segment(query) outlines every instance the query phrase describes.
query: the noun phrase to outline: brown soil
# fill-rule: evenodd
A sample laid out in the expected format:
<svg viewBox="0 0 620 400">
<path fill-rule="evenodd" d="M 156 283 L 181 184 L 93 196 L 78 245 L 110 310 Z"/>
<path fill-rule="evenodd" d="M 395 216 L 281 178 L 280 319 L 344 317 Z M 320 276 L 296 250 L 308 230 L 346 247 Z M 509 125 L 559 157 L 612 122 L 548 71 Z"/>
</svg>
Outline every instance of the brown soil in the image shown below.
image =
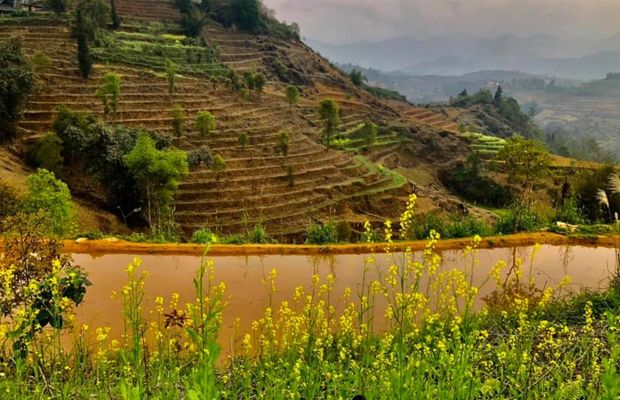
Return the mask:
<svg viewBox="0 0 620 400">
<path fill-rule="evenodd" d="M 214 256 L 286 255 L 327 255 L 383 253 L 387 246 L 384 242 L 370 244 L 314 245 L 211 245 L 208 249 L 208 255 Z M 207 252 L 207 247 L 203 245 L 185 244 L 160 244 L 134 243 L 113 239 L 86 241 L 64 241 L 64 251 L 68 253 L 97 255 L 110 254 L 155 255 L 190 255 L 199 256 Z M 552 233 L 528 233 L 484 238 L 478 245 L 479 249 L 496 248 L 519 247 L 531 246 L 536 244 L 545 245 L 617 248 L 620 244 L 620 236 L 573 237 Z M 436 250 L 458 250 L 472 245 L 472 238 L 439 240 L 436 246 Z M 389 248 L 395 252 L 410 248 L 415 251 L 425 249 L 428 241 L 415 241 L 394 243 Z"/>
</svg>

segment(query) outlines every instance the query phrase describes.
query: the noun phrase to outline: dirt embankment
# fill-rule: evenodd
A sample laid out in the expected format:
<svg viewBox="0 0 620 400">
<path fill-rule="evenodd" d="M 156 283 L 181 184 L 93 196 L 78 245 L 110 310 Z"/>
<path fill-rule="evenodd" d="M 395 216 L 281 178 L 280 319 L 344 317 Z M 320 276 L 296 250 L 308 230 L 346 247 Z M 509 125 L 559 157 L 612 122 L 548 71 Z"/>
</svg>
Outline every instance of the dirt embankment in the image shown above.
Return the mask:
<svg viewBox="0 0 620 400">
<path fill-rule="evenodd" d="M 324 255 L 380 253 L 385 251 L 387 245 L 383 243 L 374 243 L 370 244 L 316 245 L 211 245 L 208 250 L 208 256 L 240 256 L 263 255 Z M 112 239 L 86 241 L 64 241 L 64 251 L 68 253 L 85 254 L 124 254 L 147 255 L 188 255 L 199 256 L 205 254 L 206 246 L 191 244 L 159 244 L 135 243 Z M 620 247 L 620 236 L 608 236 L 574 237 L 551 233 L 529 233 L 485 238 L 479 243 L 478 248 L 494 248 L 531 246 L 536 244 L 547 245 L 566 245 L 609 248 Z M 472 244 L 472 238 L 442 240 L 436 244 L 436 250 L 458 250 Z M 401 251 L 409 247 L 415 251 L 424 249 L 428 245 L 426 241 L 395 243 L 391 245 L 391 251 Z"/>
</svg>

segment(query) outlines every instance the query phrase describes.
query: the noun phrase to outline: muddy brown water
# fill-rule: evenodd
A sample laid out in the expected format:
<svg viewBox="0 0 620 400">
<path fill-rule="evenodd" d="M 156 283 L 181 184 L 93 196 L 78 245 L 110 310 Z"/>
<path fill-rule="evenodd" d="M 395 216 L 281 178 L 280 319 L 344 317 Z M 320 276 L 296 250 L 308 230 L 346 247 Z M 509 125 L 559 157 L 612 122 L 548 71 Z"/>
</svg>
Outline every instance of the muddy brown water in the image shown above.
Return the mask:
<svg viewBox="0 0 620 400">
<path fill-rule="evenodd" d="M 262 317 L 265 309 L 269 304 L 269 290 L 262 282 L 273 269 L 277 270 L 277 291 L 272 300 L 277 307 L 284 300 L 291 301 L 296 287 L 301 286 L 310 290 L 313 275 L 318 274 L 324 283 L 330 273 L 335 275 L 334 298 L 340 297 L 346 288 L 350 288 L 355 296 L 362 277 L 367 255 L 338 255 L 334 256 L 286 256 L 212 257 L 215 267 L 216 283 L 225 281 L 227 305 L 224 312 L 222 328 L 219 341 L 228 352 L 244 333 L 248 331 L 252 322 Z M 145 287 L 145 314 L 148 319 L 148 311 L 153 309 L 155 296 L 164 296 L 167 304 L 173 292 L 180 294 L 180 305 L 193 301 L 195 297 L 193 281 L 202 258 L 196 256 L 114 255 L 95 256 L 76 253 L 73 257 L 76 264 L 85 268 L 93 285 L 88 288 L 84 303 L 77 308 L 77 322 L 92 327 L 112 327 L 112 337 L 119 337 L 123 331 L 121 301 L 110 296 L 115 291 L 119 293 L 127 282 L 126 266 L 137 256 L 144 262 L 138 271 L 148 271 Z M 593 289 L 605 287 L 616 262 L 615 249 L 572 246 L 567 247 L 546 245 L 540 248 L 531 264 L 532 275 L 539 287 L 556 286 L 566 275 L 571 276 L 572 280 L 569 290 L 578 291 L 584 288 Z M 523 268 L 526 278 L 529 274 L 533 247 L 489 249 L 479 250 L 475 256 L 478 262 L 473 271 L 473 284 L 478 286 L 487 279 L 492 268 L 498 261 L 503 260 L 510 264 L 516 257 L 526 261 Z M 472 256 L 464 256 L 462 250 L 441 251 L 443 269 L 471 270 Z M 376 256 L 376 266 L 371 267 L 370 280 L 376 276 L 377 270 L 382 271 L 391 265 L 391 258 L 381 254 Z M 480 299 L 494 289 L 488 282 L 480 291 Z"/>
</svg>

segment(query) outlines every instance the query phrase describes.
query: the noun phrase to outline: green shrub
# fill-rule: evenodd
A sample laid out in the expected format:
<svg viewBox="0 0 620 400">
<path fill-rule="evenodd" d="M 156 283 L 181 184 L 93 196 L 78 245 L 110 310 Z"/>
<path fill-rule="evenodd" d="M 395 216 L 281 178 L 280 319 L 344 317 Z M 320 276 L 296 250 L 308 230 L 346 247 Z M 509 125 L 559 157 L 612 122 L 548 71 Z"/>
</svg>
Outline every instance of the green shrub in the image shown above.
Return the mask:
<svg viewBox="0 0 620 400">
<path fill-rule="evenodd" d="M 280 60 L 275 60 L 273 64 L 273 67 L 277 76 L 282 80 L 286 80 L 289 70 Z"/>
<path fill-rule="evenodd" d="M 192 236 L 190 242 L 198 244 L 209 244 L 218 242 L 217 237 L 209 228 L 202 228 L 202 229 L 195 231 Z"/>
<path fill-rule="evenodd" d="M 264 244 L 269 243 L 269 238 L 266 230 L 263 224 L 260 223 L 255 225 L 248 235 L 248 242 L 256 244 Z"/>
<path fill-rule="evenodd" d="M 6 217 L 12 215 L 18 211 L 22 204 L 22 200 L 20 196 L 15 188 L 4 181 L 0 180 L 0 221 Z"/>
<path fill-rule="evenodd" d="M 143 233 L 135 232 L 134 232 L 129 235 L 123 237 L 124 240 L 135 243 L 145 243 L 149 242 L 149 237 Z"/>
<path fill-rule="evenodd" d="M 19 38 L 14 37 L 5 42 L 0 42 L 0 142 L 5 140 L 14 138 L 16 134 L 16 125 L 21 115 L 30 95 L 36 86 L 35 78 L 29 63 L 22 51 L 22 43 Z"/>
<path fill-rule="evenodd" d="M 499 234 L 507 234 L 526 231 L 533 231 L 547 225 L 548 221 L 535 211 L 526 209 L 518 206 L 513 206 L 503 214 L 497 222 L 496 227 L 496 232 Z"/>
<path fill-rule="evenodd" d="M 184 110 L 177 104 L 172 111 L 172 125 L 173 133 L 177 140 L 177 146 L 180 146 L 182 137 L 184 133 Z"/>
<path fill-rule="evenodd" d="M 286 98 L 291 110 L 292 110 L 295 105 L 299 102 L 300 96 L 300 92 L 297 86 L 295 85 L 287 85 L 285 92 Z"/>
<path fill-rule="evenodd" d="M 483 220 L 480 219 L 473 216 L 467 216 L 459 218 L 455 218 L 450 221 L 445 228 L 444 237 L 449 238 L 462 238 L 471 237 L 478 235 L 483 237 L 492 234 L 493 230 L 491 226 Z"/>
<path fill-rule="evenodd" d="M 346 221 L 341 221 L 337 223 L 336 228 L 336 234 L 338 241 L 338 242 L 345 243 L 349 243 L 351 240 L 353 232 L 350 224 Z"/>
<path fill-rule="evenodd" d="M 209 147 L 204 145 L 197 149 L 193 150 L 188 153 L 188 163 L 191 168 L 195 168 L 203 164 L 208 167 L 212 164 L 213 158 L 211 151 Z"/>
<path fill-rule="evenodd" d="M 195 124 L 201 138 L 206 139 L 211 135 L 212 131 L 216 129 L 216 120 L 214 116 L 208 111 L 203 111 L 198 113 Z"/>
<path fill-rule="evenodd" d="M 221 155 L 217 154 L 212 158 L 210 165 L 209 166 L 212 171 L 216 173 L 216 179 L 219 180 L 221 176 L 221 174 L 225 171 L 227 167 L 225 161 Z"/>
<path fill-rule="evenodd" d="M 53 233 L 59 236 L 65 236 L 73 227 L 74 217 L 70 191 L 65 183 L 57 179 L 53 173 L 44 169 L 38 169 L 36 173 L 27 177 L 26 181 L 28 188 L 28 195 L 24 202 L 24 210 L 31 213 L 43 211 L 49 215 L 51 221 Z"/>
<path fill-rule="evenodd" d="M 577 225 L 583 224 L 585 221 L 582 210 L 579 207 L 577 200 L 572 196 L 565 200 L 561 206 L 556 210 L 556 214 L 553 220 L 570 224 Z"/>
<path fill-rule="evenodd" d="M 351 80 L 352 83 L 356 86 L 362 86 L 367 79 L 363 74 L 362 72 L 356 69 L 354 69 L 350 72 L 349 76 Z"/>
<path fill-rule="evenodd" d="M 52 172 L 57 175 L 62 174 L 63 158 L 61 154 L 62 150 L 62 141 L 53 133 L 49 133 L 39 139 L 27 149 L 26 157 L 28 164 L 36 168 L 42 168 Z"/>
<path fill-rule="evenodd" d="M 50 58 L 41 51 L 37 51 L 32 58 L 31 62 L 33 69 L 36 73 L 41 73 L 51 66 L 52 62 Z"/>
<path fill-rule="evenodd" d="M 56 116 L 52 124 L 52 128 L 59 138 L 64 141 L 63 134 L 66 129 L 71 126 L 79 128 L 84 132 L 88 130 L 90 125 L 96 122 L 96 119 L 93 115 L 80 112 L 76 112 L 64 105 L 60 105 L 56 110 Z"/>
<path fill-rule="evenodd" d="M 307 229 L 306 236 L 306 243 L 313 244 L 322 244 L 337 243 L 338 241 L 337 232 L 335 224 L 331 221 L 325 224 L 321 223 L 311 223 Z"/>
<path fill-rule="evenodd" d="M 244 151 L 246 146 L 247 145 L 249 141 L 249 137 L 247 133 L 241 133 L 239 136 L 238 141 L 242 151 Z"/>
<path fill-rule="evenodd" d="M 472 237 L 476 235 L 483 236 L 489 236 L 493 231 L 492 227 L 488 223 L 473 216 L 457 216 L 443 217 L 435 213 L 430 213 L 423 216 L 416 217 L 407 236 L 401 239 L 420 240 L 424 240 L 430 237 L 430 232 L 434 231 L 440 234 L 442 238 L 459 238 Z"/>
<path fill-rule="evenodd" d="M 111 112 L 114 118 L 118 110 L 121 88 L 121 77 L 118 73 L 108 72 L 105 76 L 103 85 L 97 89 L 96 95 L 102 100 L 104 115 L 107 116 Z"/>
<path fill-rule="evenodd" d="M 173 200 L 180 181 L 188 174 L 189 170 L 186 152 L 173 149 L 157 149 L 155 140 L 145 132 L 138 135 L 135 145 L 123 158 L 124 164 L 142 190 L 141 194 L 144 206 L 144 213 L 152 230 L 152 234 L 161 238 L 173 236 L 175 226 L 170 205 Z"/>
<path fill-rule="evenodd" d="M 69 2 L 69 0 L 46 0 L 45 3 L 45 7 L 51 11 L 57 14 L 62 14 L 66 12 L 68 8 Z"/>
<path fill-rule="evenodd" d="M 280 154 L 285 157 L 288 156 L 289 149 L 290 135 L 287 131 L 283 130 L 281 130 L 278 134 L 277 138 L 276 147 L 276 151 Z"/>
<path fill-rule="evenodd" d="M 223 236 L 220 240 L 220 243 L 225 244 L 244 244 L 246 243 L 246 239 L 244 235 L 238 234 L 229 234 L 231 235 L 227 235 Z"/>
<path fill-rule="evenodd" d="M 513 201 L 513 197 L 509 188 L 502 186 L 491 179 L 483 175 L 481 169 L 482 168 L 480 156 L 474 152 L 465 163 L 459 162 L 452 168 L 441 173 L 440 180 L 451 190 L 465 199 L 471 202 L 494 207 L 504 207 L 508 205 Z"/>
</svg>

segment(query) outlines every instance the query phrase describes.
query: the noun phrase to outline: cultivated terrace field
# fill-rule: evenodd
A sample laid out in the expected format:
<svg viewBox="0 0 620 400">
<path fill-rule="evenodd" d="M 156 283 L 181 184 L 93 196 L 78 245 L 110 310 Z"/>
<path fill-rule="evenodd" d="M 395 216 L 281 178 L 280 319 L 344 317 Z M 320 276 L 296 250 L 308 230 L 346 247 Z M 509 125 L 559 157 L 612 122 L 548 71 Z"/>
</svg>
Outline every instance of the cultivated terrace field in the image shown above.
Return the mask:
<svg viewBox="0 0 620 400">
<path fill-rule="evenodd" d="M 491 225 L 504 214 L 492 211 L 513 204 L 513 193 L 522 193 L 513 175 L 498 158 L 510 132 L 525 134 L 526 115 L 511 119 L 514 100 L 477 95 L 456 100 L 482 105 L 466 108 L 455 106 L 414 106 L 341 72 L 299 40 L 296 29 L 257 11 L 253 26 L 235 15 L 234 6 L 215 2 L 208 11 L 184 1 L 148 0 L 116 0 L 112 8 L 92 0 L 73 6 L 77 11 L 37 12 L 0 18 L 1 36 L 20 39 L 22 52 L 36 82 L 16 117 L 6 150 L 27 162 L 19 177 L 14 174 L 11 184 L 23 189 L 26 175 L 36 168 L 49 169 L 66 184 L 83 211 L 72 232 L 100 236 L 100 232 L 123 233 L 152 231 L 174 240 L 201 239 L 214 233 L 230 242 L 285 240 L 306 242 L 312 227 L 319 242 L 360 238 L 365 220 L 377 225 L 400 214 L 410 193 L 418 194 L 420 214 L 428 216 L 416 236 L 424 237 L 433 225 L 446 224 L 446 235 L 480 234 L 482 225 Z M 599 167 L 551 157 L 548 166 L 557 170 L 553 175 L 542 174 L 535 201 L 545 203 L 542 220 L 548 220 L 560 191 L 553 188 L 563 179 L 574 178 L 577 170 Z M 130 164 L 127 157 L 137 142 L 163 156 L 166 174 L 157 174 L 144 157 Z M 473 170 L 463 168 L 470 156 L 482 159 Z M 483 182 L 492 182 L 492 194 L 482 193 Z M 142 133 L 151 137 L 153 143 L 137 140 Z M 518 230 L 518 222 L 497 232 Z"/>
</svg>

